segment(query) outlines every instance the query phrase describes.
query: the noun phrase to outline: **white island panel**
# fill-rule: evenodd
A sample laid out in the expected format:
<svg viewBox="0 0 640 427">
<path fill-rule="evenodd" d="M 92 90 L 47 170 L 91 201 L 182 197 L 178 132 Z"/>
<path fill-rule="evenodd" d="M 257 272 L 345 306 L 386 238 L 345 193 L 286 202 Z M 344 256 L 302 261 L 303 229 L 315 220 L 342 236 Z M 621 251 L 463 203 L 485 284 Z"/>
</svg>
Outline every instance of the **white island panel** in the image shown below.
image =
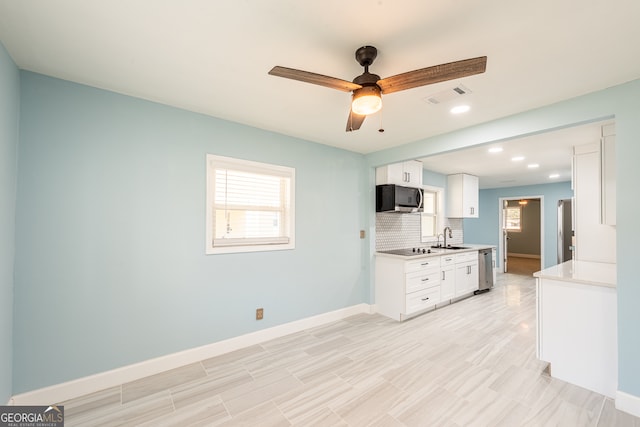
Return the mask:
<svg viewBox="0 0 640 427">
<path fill-rule="evenodd" d="M 617 387 L 617 296 L 615 285 L 615 264 L 594 263 L 570 261 L 534 274 L 537 278 L 537 315 L 538 319 L 537 342 L 538 358 L 549 363 L 551 376 L 608 396 L 615 399 Z"/>
</svg>

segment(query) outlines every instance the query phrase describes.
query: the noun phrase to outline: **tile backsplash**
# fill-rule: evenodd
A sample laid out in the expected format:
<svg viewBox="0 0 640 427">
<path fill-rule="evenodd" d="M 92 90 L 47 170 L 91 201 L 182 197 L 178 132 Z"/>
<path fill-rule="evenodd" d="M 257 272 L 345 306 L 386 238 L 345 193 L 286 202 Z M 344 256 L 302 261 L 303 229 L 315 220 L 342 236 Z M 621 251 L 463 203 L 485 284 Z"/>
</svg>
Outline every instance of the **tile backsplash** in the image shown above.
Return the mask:
<svg viewBox="0 0 640 427">
<path fill-rule="evenodd" d="M 426 242 L 421 242 L 421 214 L 376 213 L 376 251 L 392 250 L 396 249 L 431 246 L 436 244 L 437 239 L 435 238 Z M 451 226 L 453 238 L 447 240 L 448 244 L 463 244 L 463 219 L 447 218 L 444 221 L 444 226 Z M 443 242 L 442 236 L 439 243 Z"/>
</svg>

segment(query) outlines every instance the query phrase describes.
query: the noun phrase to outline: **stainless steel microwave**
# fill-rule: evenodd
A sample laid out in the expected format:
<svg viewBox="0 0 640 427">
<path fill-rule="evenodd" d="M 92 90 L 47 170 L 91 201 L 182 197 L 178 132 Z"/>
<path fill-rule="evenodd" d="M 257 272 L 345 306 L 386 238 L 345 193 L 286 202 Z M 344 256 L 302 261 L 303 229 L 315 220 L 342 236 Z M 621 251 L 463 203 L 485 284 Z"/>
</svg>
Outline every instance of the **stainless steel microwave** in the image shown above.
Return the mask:
<svg viewBox="0 0 640 427">
<path fill-rule="evenodd" d="M 423 211 L 423 190 L 417 188 L 405 187 L 392 184 L 376 185 L 376 212 L 387 212 L 410 213 Z"/>
</svg>

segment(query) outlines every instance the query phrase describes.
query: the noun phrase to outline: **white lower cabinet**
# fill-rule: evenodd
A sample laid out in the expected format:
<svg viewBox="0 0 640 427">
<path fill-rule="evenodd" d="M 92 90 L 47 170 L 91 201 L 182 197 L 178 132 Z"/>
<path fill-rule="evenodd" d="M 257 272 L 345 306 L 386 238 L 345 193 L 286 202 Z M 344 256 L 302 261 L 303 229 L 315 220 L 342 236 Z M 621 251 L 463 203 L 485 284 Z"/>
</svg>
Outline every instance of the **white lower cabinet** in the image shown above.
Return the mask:
<svg viewBox="0 0 640 427">
<path fill-rule="evenodd" d="M 455 296 L 455 265 L 454 263 L 455 255 L 451 255 L 447 256 L 441 256 L 441 275 L 440 280 L 441 286 L 441 301 L 452 300 Z"/>
<path fill-rule="evenodd" d="M 492 248 L 492 269 L 493 281 L 494 287 L 497 282 L 497 273 L 498 269 L 497 256 L 497 250 L 496 248 Z"/>
<path fill-rule="evenodd" d="M 400 258 L 376 257 L 376 277 L 375 294 L 377 311 L 384 315 L 400 321 L 404 320 L 420 312 L 433 308 L 440 300 L 440 257 L 435 256 L 406 261 Z"/>
<path fill-rule="evenodd" d="M 478 290 L 479 285 L 478 252 L 466 252 L 455 255 L 455 297 L 459 297 Z"/>
<path fill-rule="evenodd" d="M 380 256 L 376 258 L 375 293 L 375 300 L 377 312 L 391 318 L 401 321 L 430 309 L 434 309 L 437 304 L 468 294 L 478 289 L 478 251 L 426 257 L 407 261 L 401 258 L 388 257 Z"/>
</svg>

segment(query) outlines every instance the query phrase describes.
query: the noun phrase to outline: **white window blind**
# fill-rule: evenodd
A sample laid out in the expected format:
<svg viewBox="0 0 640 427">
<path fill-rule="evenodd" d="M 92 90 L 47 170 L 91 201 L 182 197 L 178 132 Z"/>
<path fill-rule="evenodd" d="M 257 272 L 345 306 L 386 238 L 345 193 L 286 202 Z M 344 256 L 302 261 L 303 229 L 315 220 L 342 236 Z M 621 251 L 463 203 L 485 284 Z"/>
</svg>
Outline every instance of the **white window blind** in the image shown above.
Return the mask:
<svg viewBox="0 0 640 427">
<path fill-rule="evenodd" d="M 222 252 L 237 252 L 241 250 L 226 250 L 216 251 L 217 248 L 243 248 L 251 250 L 287 249 L 293 246 L 293 190 L 295 170 L 291 168 L 217 156 L 208 155 L 208 222 L 211 253 Z"/>
</svg>

